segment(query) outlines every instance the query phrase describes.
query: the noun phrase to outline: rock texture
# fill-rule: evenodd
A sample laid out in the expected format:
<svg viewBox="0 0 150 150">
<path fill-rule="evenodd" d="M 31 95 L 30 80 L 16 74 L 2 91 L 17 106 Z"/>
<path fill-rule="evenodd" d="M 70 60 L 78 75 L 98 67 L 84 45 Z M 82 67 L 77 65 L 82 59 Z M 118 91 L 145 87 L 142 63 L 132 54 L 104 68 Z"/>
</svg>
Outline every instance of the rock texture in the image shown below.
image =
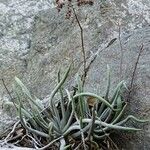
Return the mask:
<svg viewBox="0 0 150 150">
<path fill-rule="evenodd" d="M 61 66 L 62 74 L 71 61 L 73 61 L 73 66 L 70 76 L 66 85 L 69 87 L 74 84 L 74 76 L 82 70 L 82 56 L 81 49 L 80 30 L 74 16 L 69 20 L 65 20 L 65 9 L 58 13 L 53 3 L 47 0 L 40 1 L 34 0 L 13 0 L 9 1 L 0 0 L 0 67 L 0 77 L 4 79 L 11 93 L 14 75 L 21 78 L 35 95 L 42 99 L 46 98 L 56 83 L 56 73 Z M 139 117 L 144 117 L 149 119 L 150 113 L 149 109 L 150 105 L 149 99 L 150 97 L 150 71 L 149 67 L 150 63 L 149 58 L 150 60 L 150 11 L 149 13 L 150 4 L 149 0 L 139 0 L 138 2 L 135 0 L 112 0 L 101 3 L 100 1 L 95 2 L 93 6 L 86 6 L 83 8 L 76 8 L 76 12 L 83 27 L 84 33 L 85 46 L 87 61 L 89 62 L 94 55 L 97 54 L 95 61 L 93 62 L 87 75 L 85 87 L 87 91 L 103 94 L 105 90 L 106 74 L 106 65 L 109 64 L 112 71 L 112 88 L 120 81 L 120 59 L 121 45 L 123 52 L 123 74 L 122 78 L 128 82 L 130 82 L 133 69 L 141 44 L 143 43 L 144 49 L 138 66 L 135 84 L 136 86 L 134 95 L 130 102 L 130 109 L 131 113 Z M 136 134 L 126 143 L 121 145 L 126 149 L 137 150 L 143 149 L 148 150 L 150 141 L 150 124 L 144 127 L 144 131 Z M 7 115 L 1 108 L 0 111 L 0 133 L 13 122 L 12 118 Z M 9 100 L 9 98 L 2 84 L 0 84 L 0 105 L 1 107 L 3 102 Z"/>
<path fill-rule="evenodd" d="M 144 46 L 144 50 L 139 61 L 136 74 L 135 79 L 134 87 L 132 95 L 133 95 L 129 100 L 129 108 L 130 112 L 139 118 L 145 118 L 150 119 L 150 100 L 149 102 L 150 96 L 150 79 L 149 81 L 150 67 L 149 69 L 150 62 L 149 58 L 150 52 L 150 40 L 149 42 L 150 34 L 150 29 L 149 27 L 141 29 L 135 30 L 132 34 L 128 34 L 124 36 L 121 38 L 123 50 L 123 59 L 122 70 L 123 77 L 121 78 L 128 82 L 130 84 L 135 64 L 137 60 L 138 54 L 140 50 L 142 43 Z M 113 90 L 120 79 L 120 43 L 121 42 L 117 41 L 115 43 L 106 49 L 102 52 L 99 53 L 96 59 L 91 66 L 91 68 L 89 71 L 88 76 L 86 82 L 86 90 L 92 92 L 90 91 L 104 95 L 106 90 L 106 64 L 108 64 L 111 68 L 111 80 L 112 78 L 111 85 L 111 86 Z M 150 149 L 149 145 L 150 141 L 150 127 L 149 125 L 145 126 L 145 127 L 143 132 L 137 133 L 132 137 L 129 139 L 126 149 L 130 149 L 134 150 L 139 149 L 143 149 L 147 150 Z M 121 138 L 119 143 L 121 143 Z"/>
<path fill-rule="evenodd" d="M 35 150 L 35 149 L 23 147 L 17 147 L 11 144 L 1 144 L 1 140 L 0 143 L 0 149 L 3 150 L 11 150 L 9 149 L 18 150 Z"/>
</svg>

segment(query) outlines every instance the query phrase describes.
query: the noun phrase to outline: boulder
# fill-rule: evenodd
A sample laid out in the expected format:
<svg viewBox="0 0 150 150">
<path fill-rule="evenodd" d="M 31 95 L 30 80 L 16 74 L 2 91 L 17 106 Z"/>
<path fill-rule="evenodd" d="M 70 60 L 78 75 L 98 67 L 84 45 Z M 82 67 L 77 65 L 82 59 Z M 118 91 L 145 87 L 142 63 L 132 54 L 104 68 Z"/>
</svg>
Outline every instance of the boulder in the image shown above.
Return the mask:
<svg viewBox="0 0 150 150">
<path fill-rule="evenodd" d="M 31 92 L 41 99 L 46 99 L 56 84 L 57 82 L 57 73 L 60 67 L 63 74 L 68 65 L 72 62 L 72 70 L 65 86 L 69 88 L 74 85 L 74 80 L 77 73 L 81 73 L 83 69 L 83 58 L 81 50 L 81 46 L 80 29 L 73 14 L 70 20 L 65 19 L 66 9 L 65 7 L 59 14 L 53 2 L 32 0 L 20 0 L 6 1 L 0 0 L 1 11 L 0 16 L 1 21 L 0 28 L 0 78 L 3 78 L 11 94 L 13 94 L 12 87 L 15 76 L 19 77 L 29 88 Z M 139 0 L 138 2 L 135 0 L 111 1 L 107 0 L 102 2 L 100 1 L 95 2 L 93 6 L 75 7 L 76 13 L 82 25 L 84 33 L 84 42 L 87 61 L 89 64 L 95 54 L 97 56 L 90 66 L 85 84 L 85 89 L 90 92 L 94 92 L 103 95 L 106 89 L 106 66 L 109 65 L 111 69 L 111 85 L 112 90 L 120 80 L 124 79 L 127 83 L 131 82 L 132 74 L 141 44 L 144 44 L 144 51 L 142 52 L 135 77 L 134 83 L 135 87 L 133 96 L 130 100 L 130 106 L 129 111 L 133 114 L 140 118 L 145 118 L 149 119 L 150 110 L 149 109 L 150 104 L 149 99 L 150 88 L 149 75 L 150 71 L 149 66 L 149 61 L 150 55 L 149 51 L 150 41 L 150 26 L 149 28 L 150 21 L 149 10 L 150 4 L 149 0 Z M 150 125 L 148 125 L 143 128 L 144 130 L 136 134 L 126 143 L 121 145 L 126 149 L 136 150 L 141 149 L 149 149 Z M 1 81 L 0 88 L 0 133 L 15 121 L 13 114 L 11 118 L 2 108 L 4 101 L 11 100 Z M 122 73 L 120 74 L 121 49 L 123 53 L 122 66 Z"/>
</svg>

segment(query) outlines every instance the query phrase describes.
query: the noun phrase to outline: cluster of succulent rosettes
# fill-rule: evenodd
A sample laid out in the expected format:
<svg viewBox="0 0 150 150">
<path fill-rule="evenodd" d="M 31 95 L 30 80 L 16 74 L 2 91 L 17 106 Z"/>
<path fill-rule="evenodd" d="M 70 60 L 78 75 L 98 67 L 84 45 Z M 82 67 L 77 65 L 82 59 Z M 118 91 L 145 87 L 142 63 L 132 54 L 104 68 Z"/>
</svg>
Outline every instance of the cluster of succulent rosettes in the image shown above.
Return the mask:
<svg viewBox="0 0 150 150">
<path fill-rule="evenodd" d="M 56 3 L 58 12 L 62 11 L 60 10 L 65 6 L 67 6 L 66 17 L 66 19 L 70 19 L 70 18 L 72 14 L 72 7 L 75 6 L 89 5 L 93 5 L 94 1 L 92 0 L 56 0 Z"/>
<path fill-rule="evenodd" d="M 19 78 L 15 78 L 16 83 L 15 91 L 17 99 L 15 104 L 21 124 L 24 128 L 34 139 L 34 146 L 39 149 L 43 150 L 44 149 L 49 148 L 55 144 L 61 150 L 69 148 L 75 149 L 82 148 L 86 149 L 88 146 L 87 142 L 96 143 L 97 139 L 101 139 L 102 140 L 111 133 L 112 130 L 135 131 L 141 130 L 137 128 L 124 126 L 124 124 L 129 120 L 133 120 L 142 123 L 146 122 L 146 120 L 140 120 L 131 115 L 121 121 L 121 118 L 124 113 L 127 104 L 125 102 L 122 97 L 122 92 L 126 87 L 124 81 L 121 81 L 117 86 L 112 97 L 109 99 L 110 83 L 110 72 L 108 66 L 108 78 L 106 94 L 103 97 L 96 94 L 84 91 L 82 82 L 79 76 L 77 76 L 77 87 L 75 91 L 69 91 L 63 86 L 68 76 L 70 71 L 70 66 L 65 73 L 62 78 L 59 70 L 58 73 L 58 83 L 54 89 L 51 93 L 47 106 L 45 107 L 39 99 L 32 95 L 31 95 L 29 91 Z M 59 101 L 56 103 L 55 95 L 60 96 Z M 29 108 L 26 107 L 24 100 L 25 100 L 30 104 Z M 96 145 L 100 147 L 97 143 Z"/>
</svg>

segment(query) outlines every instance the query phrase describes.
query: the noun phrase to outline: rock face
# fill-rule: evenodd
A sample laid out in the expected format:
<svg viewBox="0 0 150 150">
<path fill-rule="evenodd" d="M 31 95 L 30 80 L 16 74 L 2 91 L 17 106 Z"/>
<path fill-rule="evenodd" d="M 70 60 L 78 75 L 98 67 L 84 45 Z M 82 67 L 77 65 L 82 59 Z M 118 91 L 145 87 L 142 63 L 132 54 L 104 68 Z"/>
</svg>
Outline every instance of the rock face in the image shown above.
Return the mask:
<svg viewBox="0 0 150 150">
<path fill-rule="evenodd" d="M 12 85 L 14 76 L 17 76 L 21 78 L 35 95 L 42 99 L 48 95 L 56 83 L 57 71 L 61 66 L 62 74 L 66 68 L 73 60 L 73 66 L 70 76 L 66 85 L 69 86 L 73 85 L 75 75 L 82 70 L 82 56 L 81 49 L 80 30 L 74 16 L 69 20 L 65 20 L 65 10 L 62 10 L 62 12 L 58 13 L 53 3 L 46 0 L 42 1 L 32 0 L 14 0 L 10 1 L 4 0 L 0 0 L 0 54 L 0 77 L 4 79 L 8 88 L 12 93 Z M 121 47 L 123 52 L 122 77 L 128 83 L 130 82 L 133 70 L 139 51 L 141 44 L 145 46 L 139 62 L 135 79 L 135 92 L 130 102 L 130 112 L 140 118 L 143 117 L 150 119 L 150 112 L 149 110 L 150 104 L 149 100 L 150 96 L 150 67 L 150 40 L 150 14 L 149 12 L 150 4 L 149 0 L 139 0 L 138 2 L 135 0 L 121 0 L 117 1 L 95 2 L 93 6 L 86 6 L 83 8 L 76 8 L 76 12 L 82 25 L 84 32 L 84 39 L 87 61 L 90 61 L 94 54 L 98 55 L 90 67 L 87 77 L 85 88 L 88 91 L 102 94 L 105 92 L 106 72 L 106 65 L 109 64 L 112 71 L 112 88 L 120 81 L 120 69 Z M 128 142 L 128 144 L 121 144 L 125 149 L 138 150 L 142 149 L 149 150 L 150 140 L 150 125 L 147 125 L 141 133 L 136 133 Z M 0 133 L 13 122 L 12 118 L 10 117 L 0 108 Z M 0 86 L 0 105 L 1 107 L 3 102 L 9 100 L 9 97 L 1 83 Z"/>
<path fill-rule="evenodd" d="M 34 0 L 33 1 L 27 0 L 0 0 L 0 78 L 4 79 L 7 86 L 10 90 L 11 93 L 12 82 L 14 78 L 14 76 L 23 76 L 24 73 L 26 69 L 26 62 L 27 56 L 30 51 L 31 44 L 32 40 L 32 35 L 34 31 L 35 18 L 40 11 L 44 11 L 53 7 L 53 4 L 47 0 L 40 2 L 42 1 Z M 14 120 L 14 119 L 10 117 L 6 114 L 2 113 L 2 107 L 3 101 L 8 100 L 10 100 L 8 96 L 5 92 L 5 90 L 1 81 L 0 82 L 0 133 L 10 125 Z"/>
<path fill-rule="evenodd" d="M 26 148 L 26 147 L 17 147 L 11 144 L 2 144 L 0 143 L 0 148 L 1 148 L 1 150 L 10 150 L 10 149 L 13 149 L 13 150 L 36 150 L 31 148 Z M 1 142 L 1 141 L 0 141 Z"/>
<path fill-rule="evenodd" d="M 130 113 L 132 113 L 136 116 L 140 118 L 146 118 L 150 119 L 150 111 L 149 113 L 150 103 L 149 99 L 150 97 L 150 83 L 149 76 L 150 70 L 149 66 L 150 62 L 149 58 L 150 52 L 150 43 L 149 39 L 150 35 L 150 29 L 149 27 L 147 28 L 139 29 L 135 31 L 133 32 L 135 33 L 125 35 L 122 39 L 123 55 L 122 71 L 123 77 L 121 78 L 126 81 L 131 82 L 131 80 L 135 64 L 137 60 L 138 54 L 140 50 L 142 43 L 144 46 L 144 50 L 139 61 L 135 78 L 135 82 L 133 91 L 134 91 L 132 95 L 133 95 L 129 101 L 130 109 Z M 104 95 L 106 90 L 106 64 L 108 64 L 111 68 L 111 75 L 112 79 L 111 84 L 112 89 L 114 89 L 116 85 L 120 78 L 120 43 L 121 42 L 117 41 L 115 43 L 106 49 L 102 52 L 99 53 L 96 59 L 93 63 L 90 70 L 89 69 L 88 76 L 86 82 L 86 90 L 92 92 L 90 91 Z M 150 126 L 145 126 L 144 131 L 139 133 L 135 134 L 136 138 L 132 136 L 132 141 L 127 141 L 130 143 L 126 148 L 127 149 L 144 149 L 148 150 L 150 147 L 149 148 L 150 138 Z M 133 144 L 133 139 L 135 140 Z"/>
</svg>

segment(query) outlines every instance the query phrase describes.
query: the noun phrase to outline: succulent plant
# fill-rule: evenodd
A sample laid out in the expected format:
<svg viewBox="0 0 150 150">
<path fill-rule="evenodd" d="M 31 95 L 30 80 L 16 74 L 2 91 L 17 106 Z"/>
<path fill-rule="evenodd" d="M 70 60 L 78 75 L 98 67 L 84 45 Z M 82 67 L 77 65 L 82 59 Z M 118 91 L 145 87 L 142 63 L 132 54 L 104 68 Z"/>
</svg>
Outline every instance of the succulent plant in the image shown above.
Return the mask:
<svg viewBox="0 0 150 150">
<path fill-rule="evenodd" d="M 112 97 L 109 99 L 110 83 L 110 70 L 108 66 L 108 76 L 107 89 L 106 94 L 102 97 L 96 94 L 87 92 L 84 91 L 82 82 L 80 77 L 77 75 L 77 85 L 75 88 L 74 92 L 70 92 L 66 89 L 64 89 L 63 85 L 67 78 L 71 67 L 69 67 L 63 77 L 60 76 L 60 70 L 58 73 L 58 84 L 51 93 L 47 107 L 37 98 L 35 96 L 31 95 L 29 91 L 19 78 L 16 77 L 15 80 L 17 84 L 17 87 L 15 87 L 16 98 L 15 107 L 16 105 L 18 115 L 20 119 L 21 124 L 31 135 L 36 142 L 34 142 L 35 147 L 42 150 L 50 147 L 55 143 L 60 150 L 66 149 L 70 147 L 74 149 L 78 149 L 82 147 L 83 149 L 87 149 L 87 142 L 89 141 L 94 144 L 98 146 L 99 145 L 95 143 L 97 139 L 103 139 L 110 134 L 112 130 L 138 131 L 142 129 L 140 129 L 131 127 L 123 126 L 128 120 L 133 120 L 142 123 L 147 122 L 147 120 L 140 120 L 135 117 L 131 115 L 127 116 L 125 119 L 121 120 L 123 114 L 127 105 L 122 97 L 122 93 L 126 86 L 124 81 L 121 81 L 117 86 Z M 57 93 L 58 96 L 58 92 L 60 96 L 57 106 L 54 98 Z M 28 109 L 24 102 L 23 95 L 25 96 L 25 99 L 29 105 Z M 77 145 L 76 141 L 80 141 Z M 22 94 L 20 94 L 20 89 L 21 91 Z"/>
</svg>

